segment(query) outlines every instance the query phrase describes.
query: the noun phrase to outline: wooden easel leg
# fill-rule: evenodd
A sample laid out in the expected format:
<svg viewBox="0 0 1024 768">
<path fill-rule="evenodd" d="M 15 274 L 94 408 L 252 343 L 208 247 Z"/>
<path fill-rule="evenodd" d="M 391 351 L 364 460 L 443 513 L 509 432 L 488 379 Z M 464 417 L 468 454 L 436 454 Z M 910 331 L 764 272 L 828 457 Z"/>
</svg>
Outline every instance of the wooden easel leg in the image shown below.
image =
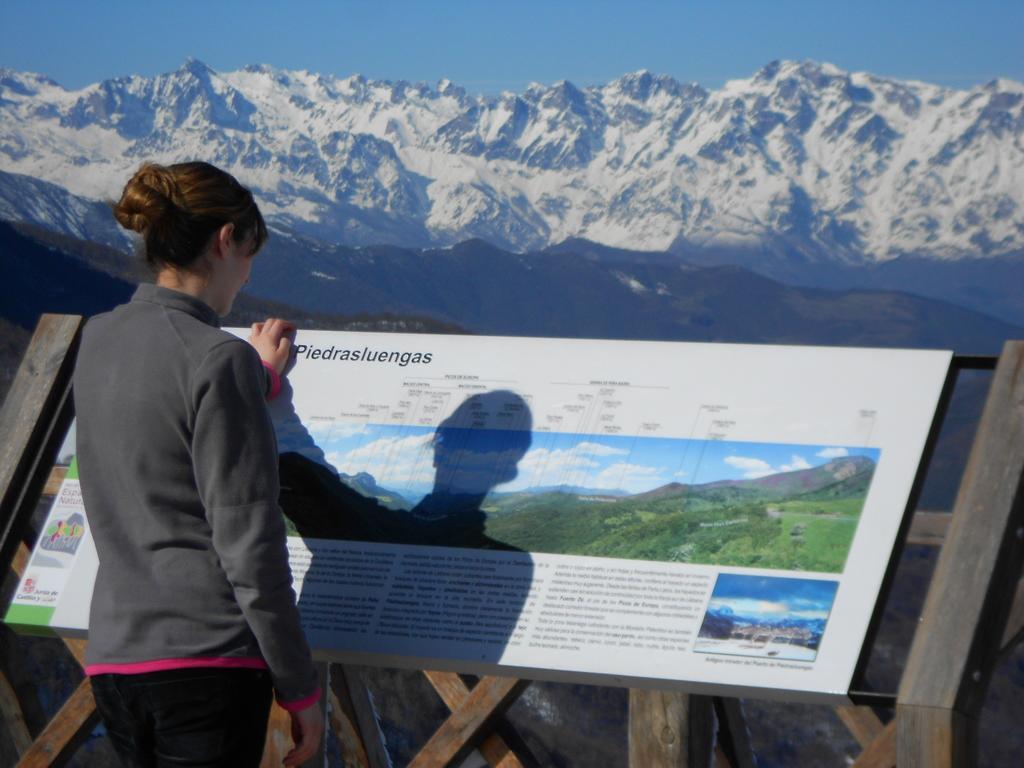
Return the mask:
<svg viewBox="0 0 1024 768">
<path fill-rule="evenodd" d="M 488 676 L 481 679 L 422 748 L 409 764 L 409 768 L 442 768 L 456 763 L 472 751 L 494 719 L 501 715 L 522 692 L 529 685 L 529 681 L 512 678 L 492 677 Z"/>
<path fill-rule="evenodd" d="M 484 738 L 478 749 L 491 768 L 521 768 L 538 764 L 526 747 L 525 744 L 508 721 L 495 722 L 495 731 Z M 462 706 L 471 691 L 456 673 L 425 671 L 423 673 L 450 710 L 454 711 Z"/>
<path fill-rule="evenodd" d="M 21 535 L 36 503 L 71 416 L 69 395 L 74 356 L 83 319 L 77 316 L 42 315 L 14 380 L 0 410 L 0 512 L 0 563 L 11 563 Z"/>
<path fill-rule="evenodd" d="M 866 749 L 882 732 L 885 726 L 870 707 L 862 706 L 844 706 L 835 708 L 835 712 L 862 749 Z"/>
<path fill-rule="evenodd" d="M 0 712 L 14 748 L 19 758 L 31 747 L 33 741 L 24 718 L 23 712 L 14 690 L 6 676 L 0 673 Z"/>
<path fill-rule="evenodd" d="M 86 677 L 64 705 L 42 732 L 38 735 L 35 741 L 19 762 L 16 768 L 43 768 L 62 765 L 72 756 L 77 748 L 88 736 L 100 719 L 92 694 L 90 680 Z"/>
<path fill-rule="evenodd" d="M 896 721 L 897 747 L 897 764 L 902 768 L 970 768 L 978 764 L 978 721 L 953 710 L 930 707 L 898 705 Z"/>
<path fill-rule="evenodd" d="M 897 723 L 894 717 L 864 749 L 850 768 L 893 768 L 897 765 L 896 750 Z"/>
<path fill-rule="evenodd" d="M 346 665 L 336 665 L 336 669 L 340 667 L 341 674 L 335 678 L 344 684 L 355 722 L 370 768 L 387 768 L 391 765 L 385 742 L 379 726 L 370 695 L 366 687 L 360 667 Z M 344 707 L 344 699 L 339 687 L 339 699 Z"/>
<path fill-rule="evenodd" d="M 342 758 L 346 768 L 370 768 L 369 757 L 359 728 L 354 706 L 343 671 L 338 667 L 330 677 L 329 725 L 333 733 L 338 740 Z"/>
<path fill-rule="evenodd" d="M 714 710 L 712 697 L 673 692 L 631 689 L 629 695 L 629 768 L 704 768 L 709 765 L 714 753 Z"/>
</svg>

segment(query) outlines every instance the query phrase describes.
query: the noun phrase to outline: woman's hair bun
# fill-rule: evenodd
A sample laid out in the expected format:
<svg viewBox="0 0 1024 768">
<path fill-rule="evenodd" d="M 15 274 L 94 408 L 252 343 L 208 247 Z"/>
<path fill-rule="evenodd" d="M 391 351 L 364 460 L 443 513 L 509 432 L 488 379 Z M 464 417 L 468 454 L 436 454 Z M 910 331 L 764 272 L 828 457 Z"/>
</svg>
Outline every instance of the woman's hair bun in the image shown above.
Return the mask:
<svg viewBox="0 0 1024 768">
<path fill-rule="evenodd" d="M 127 229 L 144 234 L 152 228 L 159 230 L 168 223 L 167 219 L 180 213 L 178 209 L 181 195 L 171 171 L 165 167 L 151 162 L 143 165 L 125 185 L 120 200 L 113 205 L 113 212 L 117 221 Z"/>
<path fill-rule="evenodd" d="M 115 218 L 124 228 L 143 234 L 145 259 L 156 272 L 168 266 L 180 269 L 203 269 L 202 256 L 212 237 L 224 224 L 234 224 L 234 239 L 237 243 L 254 234 L 254 253 L 267 238 L 266 226 L 251 193 L 228 173 L 208 163 L 195 161 L 165 166 L 153 163 L 143 164 L 126 184 L 118 201 L 110 204 Z"/>
</svg>

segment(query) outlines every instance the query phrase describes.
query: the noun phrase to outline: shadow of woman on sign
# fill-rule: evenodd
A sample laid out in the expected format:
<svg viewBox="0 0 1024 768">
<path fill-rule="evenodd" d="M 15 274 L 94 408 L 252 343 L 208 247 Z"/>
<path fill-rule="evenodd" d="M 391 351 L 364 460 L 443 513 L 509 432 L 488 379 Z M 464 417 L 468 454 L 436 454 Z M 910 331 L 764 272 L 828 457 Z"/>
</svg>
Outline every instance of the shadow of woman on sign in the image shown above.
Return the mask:
<svg viewBox="0 0 1024 768">
<path fill-rule="evenodd" d="M 285 451 L 280 458 L 282 507 L 299 535 L 305 539 L 318 538 L 516 551 L 514 546 L 488 536 L 486 529 L 487 514 L 482 507 L 493 488 L 516 478 L 519 463 L 530 447 L 532 436 L 532 415 L 523 397 L 509 390 L 497 390 L 467 397 L 436 429 L 430 441 L 434 474 L 432 489 L 410 509 L 396 508 L 352 487 L 351 478 L 359 477 L 358 468 L 351 468 L 350 482 L 345 482 L 304 429 L 299 433 L 293 428 L 287 438 L 279 426 L 279 438 Z M 345 456 L 336 459 L 344 467 Z"/>
<path fill-rule="evenodd" d="M 433 489 L 412 508 L 405 526 L 409 543 L 489 549 L 514 550 L 518 548 L 486 535 L 487 514 L 483 510 L 484 501 L 494 488 L 515 479 L 518 473 L 518 464 L 530 447 L 532 436 L 532 417 L 526 402 L 515 392 L 500 390 L 477 395 L 467 399 L 437 427 L 432 440 L 434 476 Z"/>
</svg>

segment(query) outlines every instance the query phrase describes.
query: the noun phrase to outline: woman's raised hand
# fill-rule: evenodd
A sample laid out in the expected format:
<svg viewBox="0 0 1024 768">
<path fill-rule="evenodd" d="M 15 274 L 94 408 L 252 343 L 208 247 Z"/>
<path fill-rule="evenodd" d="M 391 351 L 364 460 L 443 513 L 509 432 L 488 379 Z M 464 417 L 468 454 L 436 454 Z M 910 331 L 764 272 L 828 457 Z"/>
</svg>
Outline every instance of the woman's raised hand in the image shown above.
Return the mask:
<svg viewBox="0 0 1024 768">
<path fill-rule="evenodd" d="M 280 375 L 284 375 L 289 363 L 295 329 L 294 323 L 278 318 L 269 318 L 265 321 L 252 324 L 249 341 L 258 352 L 262 360 L 271 366 Z"/>
</svg>

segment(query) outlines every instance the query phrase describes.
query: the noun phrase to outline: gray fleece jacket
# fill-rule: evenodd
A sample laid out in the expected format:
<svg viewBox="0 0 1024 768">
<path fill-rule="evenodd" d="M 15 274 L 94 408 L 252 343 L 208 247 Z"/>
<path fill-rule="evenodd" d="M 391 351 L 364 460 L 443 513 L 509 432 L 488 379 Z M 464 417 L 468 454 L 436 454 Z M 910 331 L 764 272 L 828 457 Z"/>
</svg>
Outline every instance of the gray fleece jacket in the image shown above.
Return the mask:
<svg viewBox="0 0 1024 768">
<path fill-rule="evenodd" d="M 317 678 L 299 621 L 286 550 L 286 535 L 280 508 L 276 441 L 264 401 L 267 378 L 253 347 L 220 329 L 217 314 L 203 302 L 185 294 L 152 285 L 140 285 L 130 303 L 90 320 L 84 332 L 73 381 L 77 428 L 77 454 L 84 505 L 100 559 L 91 607 L 87 672 L 118 671 L 116 665 L 173 665 L 251 666 L 265 660 L 282 703 L 309 699 L 317 690 Z"/>
</svg>

